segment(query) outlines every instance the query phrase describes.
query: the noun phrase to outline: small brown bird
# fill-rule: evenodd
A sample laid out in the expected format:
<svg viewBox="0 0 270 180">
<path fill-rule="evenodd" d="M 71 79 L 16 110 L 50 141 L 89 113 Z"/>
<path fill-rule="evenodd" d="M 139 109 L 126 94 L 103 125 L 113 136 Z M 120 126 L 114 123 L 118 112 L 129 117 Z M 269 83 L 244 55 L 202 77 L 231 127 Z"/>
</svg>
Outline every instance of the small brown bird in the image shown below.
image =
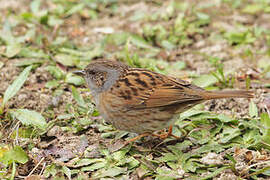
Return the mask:
<svg viewBox="0 0 270 180">
<path fill-rule="evenodd" d="M 253 98 L 253 92 L 242 90 L 220 91 L 211 92 L 203 89 L 188 82 L 172 77 L 167 76 L 144 69 L 130 67 L 120 62 L 105 60 L 97 60 L 91 62 L 84 70 L 74 72 L 77 74 L 83 75 L 89 88 L 90 88 L 94 101 L 102 117 L 116 128 L 122 130 L 139 134 L 140 135 L 128 141 L 133 141 L 144 136 L 151 135 L 159 136 L 161 138 L 165 138 L 171 135 L 172 130 L 172 126 L 177 119 L 179 114 L 196 105 L 210 99 L 231 98 Z M 169 127 L 168 133 L 159 135 L 152 133 L 160 130 Z"/>
</svg>

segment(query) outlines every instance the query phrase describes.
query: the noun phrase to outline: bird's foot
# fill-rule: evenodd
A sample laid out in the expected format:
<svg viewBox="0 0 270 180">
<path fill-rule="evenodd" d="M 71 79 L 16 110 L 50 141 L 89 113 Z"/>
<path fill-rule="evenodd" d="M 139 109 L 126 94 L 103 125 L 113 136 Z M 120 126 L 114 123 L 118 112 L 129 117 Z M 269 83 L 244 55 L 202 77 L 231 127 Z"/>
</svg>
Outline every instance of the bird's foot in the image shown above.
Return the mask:
<svg viewBox="0 0 270 180">
<path fill-rule="evenodd" d="M 144 133 L 142 134 L 141 134 L 133 138 L 126 141 L 125 143 L 126 145 L 137 140 L 142 138 L 143 137 L 151 135 L 151 133 Z"/>
<path fill-rule="evenodd" d="M 152 134 L 152 135 L 157 137 L 161 139 L 165 139 L 171 136 L 172 137 L 176 138 L 177 139 L 181 138 L 172 134 L 172 124 L 169 128 L 167 133 L 159 134 Z"/>
</svg>

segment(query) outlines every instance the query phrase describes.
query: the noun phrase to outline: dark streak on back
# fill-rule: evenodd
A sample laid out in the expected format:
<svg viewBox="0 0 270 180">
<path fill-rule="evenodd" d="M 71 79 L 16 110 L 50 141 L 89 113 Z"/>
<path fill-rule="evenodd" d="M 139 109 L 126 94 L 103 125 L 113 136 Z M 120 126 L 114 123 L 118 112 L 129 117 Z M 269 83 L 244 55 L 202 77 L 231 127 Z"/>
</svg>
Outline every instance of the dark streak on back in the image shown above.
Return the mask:
<svg viewBox="0 0 270 180">
<path fill-rule="evenodd" d="M 135 79 L 136 82 L 140 84 L 140 85 L 144 87 L 148 87 L 147 83 L 144 81 L 140 79 Z"/>
<path fill-rule="evenodd" d="M 151 73 L 145 72 L 143 72 L 141 73 L 151 78 L 151 80 L 155 80 L 154 79 Z"/>
<path fill-rule="evenodd" d="M 139 73 L 135 72 L 129 72 L 128 75 L 133 75 L 137 77 L 141 76 L 140 75 Z"/>
<path fill-rule="evenodd" d="M 137 96 L 138 94 L 138 89 L 131 87 L 131 89 L 133 93 L 133 95 Z"/>
<path fill-rule="evenodd" d="M 128 78 L 126 78 L 118 80 L 121 82 L 125 82 L 126 86 L 130 86 L 133 85 L 129 82 Z"/>
</svg>

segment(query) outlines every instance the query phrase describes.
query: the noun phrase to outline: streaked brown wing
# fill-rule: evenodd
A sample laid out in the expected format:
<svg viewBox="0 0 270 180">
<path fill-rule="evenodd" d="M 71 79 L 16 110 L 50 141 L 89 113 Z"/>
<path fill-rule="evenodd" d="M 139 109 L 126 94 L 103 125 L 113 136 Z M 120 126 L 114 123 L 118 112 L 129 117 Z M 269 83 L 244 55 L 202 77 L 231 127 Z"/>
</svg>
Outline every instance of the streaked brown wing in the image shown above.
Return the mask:
<svg viewBox="0 0 270 180">
<path fill-rule="evenodd" d="M 201 100 L 202 100 L 202 97 L 195 94 L 188 94 L 184 91 L 187 89 L 182 89 L 175 87 L 160 87 L 156 88 L 144 103 L 146 107 L 157 107 L 170 105 L 174 104 L 178 104 L 190 101 Z"/>
<path fill-rule="evenodd" d="M 193 90 L 202 90 L 202 89 L 189 83 L 185 81 L 172 78 L 153 72 L 141 69 L 136 69 L 134 68 L 122 77 L 120 78 L 118 82 L 113 89 L 114 93 L 112 94 L 119 94 L 126 106 L 130 108 L 148 108 L 165 106 L 182 103 L 188 101 L 198 100 L 202 100 L 202 97 L 198 95 L 197 91 Z"/>
</svg>

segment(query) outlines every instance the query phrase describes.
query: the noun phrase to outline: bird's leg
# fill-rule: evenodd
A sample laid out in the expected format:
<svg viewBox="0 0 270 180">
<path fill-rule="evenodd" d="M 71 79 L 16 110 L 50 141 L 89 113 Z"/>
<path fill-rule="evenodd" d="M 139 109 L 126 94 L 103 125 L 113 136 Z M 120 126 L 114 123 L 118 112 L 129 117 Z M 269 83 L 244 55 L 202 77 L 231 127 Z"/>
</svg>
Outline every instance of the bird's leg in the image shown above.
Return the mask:
<svg viewBox="0 0 270 180">
<path fill-rule="evenodd" d="M 161 139 L 165 139 L 170 136 L 174 137 L 174 138 L 178 139 L 181 138 L 172 134 L 172 125 L 170 125 L 167 133 L 159 134 L 144 133 L 137 136 L 133 138 L 126 141 L 125 144 L 128 144 L 137 140 L 143 137 L 151 135 L 154 136 L 159 137 Z"/>
<path fill-rule="evenodd" d="M 167 133 L 159 134 L 153 134 L 151 135 L 156 136 L 160 138 L 161 139 L 165 139 L 170 136 L 174 137 L 174 138 L 178 139 L 181 138 L 172 134 L 172 125 L 170 125 Z"/>
<path fill-rule="evenodd" d="M 173 134 L 172 133 L 172 127 L 174 126 L 170 125 L 168 133 L 168 136 L 171 136 L 177 139 L 181 138 L 180 137 Z"/>
<path fill-rule="evenodd" d="M 145 133 L 141 134 L 133 138 L 126 141 L 125 144 L 128 144 L 142 138 L 143 137 L 151 135 L 151 133 Z"/>
</svg>

